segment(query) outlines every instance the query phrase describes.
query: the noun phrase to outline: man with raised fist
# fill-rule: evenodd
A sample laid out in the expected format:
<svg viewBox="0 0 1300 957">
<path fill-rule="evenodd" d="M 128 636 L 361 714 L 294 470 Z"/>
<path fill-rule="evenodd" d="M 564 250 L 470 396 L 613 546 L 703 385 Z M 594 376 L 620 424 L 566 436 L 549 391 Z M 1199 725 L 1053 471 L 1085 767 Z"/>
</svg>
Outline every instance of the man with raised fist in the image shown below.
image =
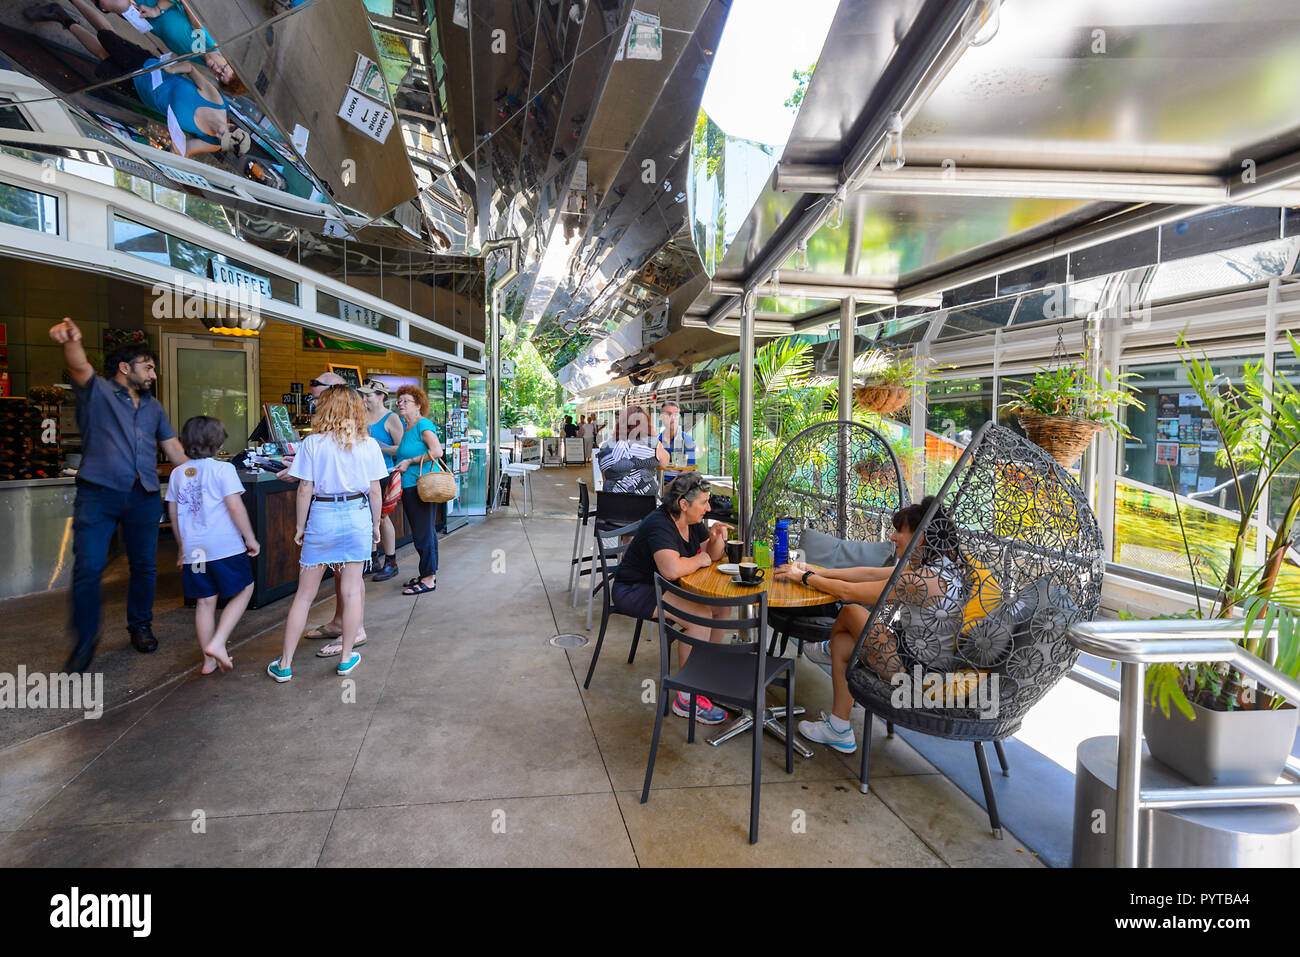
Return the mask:
<svg viewBox="0 0 1300 957">
<path fill-rule="evenodd" d="M 113 351 L 105 362 L 105 377 L 98 376 L 86 358 L 79 327 L 67 317 L 50 329 L 50 337 L 61 346 L 77 400 L 77 417 L 83 448 L 74 509 L 74 558 L 72 596 L 72 622 L 77 641 L 64 671 L 83 672 L 90 664 L 98 639 L 100 612 L 100 584 L 107 561 L 108 544 L 120 524 L 130 570 L 127 621 L 131 644 L 142 653 L 152 652 L 158 645 L 151 628 L 156 572 L 156 551 L 161 508 L 156 455 L 160 447 L 175 466 L 188 461 L 159 401 L 150 394 L 157 377 L 155 355 L 143 344 L 128 344 Z"/>
</svg>

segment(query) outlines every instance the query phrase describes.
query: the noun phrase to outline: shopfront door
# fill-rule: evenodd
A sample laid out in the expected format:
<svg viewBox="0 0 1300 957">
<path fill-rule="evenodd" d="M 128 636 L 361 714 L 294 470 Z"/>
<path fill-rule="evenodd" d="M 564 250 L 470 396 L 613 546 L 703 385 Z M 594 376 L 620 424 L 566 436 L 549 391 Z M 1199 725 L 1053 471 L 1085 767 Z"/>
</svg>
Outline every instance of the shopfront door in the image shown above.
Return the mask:
<svg viewBox="0 0 1300 957">
<path fill-rule="evenodd" d="M 256 341 L 215 338 L 177 334 L 163 334 L 164 367 L 159 374 L 163 384 L 163 400 L 169 417 L 178 435 L 184 422 L 194 415 L 209 415 L 222 421 L 229 434 L 224 450 L 231 454 L 243 448 L 246 438 L 255 427 L 261 415 L 258 381 L 258 350 Z"/>
</svg>

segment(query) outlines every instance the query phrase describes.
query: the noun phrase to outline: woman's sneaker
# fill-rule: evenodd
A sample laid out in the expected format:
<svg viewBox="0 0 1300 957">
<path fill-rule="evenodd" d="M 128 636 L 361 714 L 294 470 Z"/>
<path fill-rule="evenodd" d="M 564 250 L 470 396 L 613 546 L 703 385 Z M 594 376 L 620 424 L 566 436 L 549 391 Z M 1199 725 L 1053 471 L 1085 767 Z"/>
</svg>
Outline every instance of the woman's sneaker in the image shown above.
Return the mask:
<svg viewBox="0 0 1300 957">
<path fill-rule="evenodd" d="M 277 682 L 282 683 L 290 681 L 292 677 L 292 671 L 288 668 L 281 668 L 280 663 L 281 659 L 277 658 L 267 667 L 267 673 Z"/>
<path fill-rule="evenodd" d="M 359 665 L 361 658 L 359 653 L 354 652 L 347 660 L 341 661 L 337 668 L 337 675 L 348 675 Z"/>
<path fill-rule="evenodd" d="M 841 732 L 835 730 L 824 713 L 821 720 L 816 722 L 800 721 L 798 725 L 798 733 L 807 740 L 818 743 L 822 743 L 842 753 L 853 753 L 856 749 L 856 741 L 851 726 Z"/>
<path fill-rule="evenodd" d="M 720 724 L 727 719 L 727 713 L 723 708 L 714 706 L 707 697 L 696 695 L 696 720 L 700 723 L 710 725 Z M 674 697 L 672 708 L 674 714 L 683 717 L 690 717 L 689 696 L 679 692 Z"/>
<path fill-rule="evenodd" d="M 804 657 L 816 664 L 829 665 L 833 662 L 828 649 L 829 641 L 822 641 L 820 642 L 808 642 L 803 645 L 803 653 Z"/>
</svg>

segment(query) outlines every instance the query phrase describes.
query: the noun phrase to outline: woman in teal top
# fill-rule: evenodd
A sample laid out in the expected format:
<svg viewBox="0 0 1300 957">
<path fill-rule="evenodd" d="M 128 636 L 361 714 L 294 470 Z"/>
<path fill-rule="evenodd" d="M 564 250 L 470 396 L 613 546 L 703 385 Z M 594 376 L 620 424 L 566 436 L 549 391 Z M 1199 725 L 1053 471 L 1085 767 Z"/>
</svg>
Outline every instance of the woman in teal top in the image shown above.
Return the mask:
<svg viewBox="0 0 1300 957">
<path fill-rule="evenodd" d="M 386 409 L 385 404 L 389 394 L 389 387 L 377 379 L 368 379 L 358 390 L 365 404 L 369 433 L 378 443 L 387 469 L 391 475 L 394 469 L 394 456 L 402 438 L 403 429 L 400 416 Z M 395 551 L 395 529 L 390 515 L 382 515 L 380 529 L 383 562 L 379 563 L 379 552 L 372 555 L 371 567 L 375 583 L 387 581 L 398 573 Z"/>
<path fill-rule="evenodd" d="M 179 57 L 187 57 L 201 52 L 204 64 L 210 69 L 225 92 L 233 96 L 243 96 L 248 92 L 230 64 L 219 52 L 216 43 L 206 29 L 201 26 L 193 12 L 183 0 L 96 0 L 101 12 L 123 15 L 133 6 L 147 22 L 152 31 L 165 46 Z"/>
<path fill-rule="evenodd" d="M 407 582 L 403 594 L 418 595 L 435 590 L 438 555 L 437 537 L 435 528 L 436 504 L 423 501 L 418 494 L 418 477 L 438 467 L 431 464 L 442 456 L 442 449 L 434 425 L 427 417 L 429 413 L 428 396 L 418 386 L 406 385 L 397 390 L 397 410 L 406 428 L 396 453 L 395 471 L 402 473 L 402 502 L 405 515 L 412 532 L 420 559 L 419 575 Z"/>
</svg>

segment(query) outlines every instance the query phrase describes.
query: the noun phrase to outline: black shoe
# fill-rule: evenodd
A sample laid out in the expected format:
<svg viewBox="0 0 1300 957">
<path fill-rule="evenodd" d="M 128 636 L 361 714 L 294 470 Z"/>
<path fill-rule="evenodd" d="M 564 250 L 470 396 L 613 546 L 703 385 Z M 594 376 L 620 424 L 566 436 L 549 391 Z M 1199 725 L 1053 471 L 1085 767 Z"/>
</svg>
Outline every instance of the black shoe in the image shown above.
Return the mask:
<svg viewBox="0 0 1300 957">
<path fill-rule="evenodd" d="M 83 647 L 79 646 L 72 652 L 63 669 L 64 673 L 71 674 L 77 674 L 85 672 L 88 668 L 94 656 L 95 646 L 91 644 Z"/>
<path fill-rule="evenodd" d="M 158 643 L 152 632 L 150 623 L 139 626 L 128 628 L 132 645 L 141 653 L 151 653 L 157 649 Z"/>
<path fill-rule="evenodd" d="M 398 572 L 398 565 L 394 558 L 386 558 L 385 563 L 377 570 L 373 576 L 373 581 L 378 582 L 383 582 L 388 580 L 395 576 Z"/>
<path fill-rule="evenodd" d="M 23 12 L 26 19 L 33 22 L 58 22 L 67 29 L 78 22 L 71 12 L 56 3 L 30 5 Z"/>
</svg>

